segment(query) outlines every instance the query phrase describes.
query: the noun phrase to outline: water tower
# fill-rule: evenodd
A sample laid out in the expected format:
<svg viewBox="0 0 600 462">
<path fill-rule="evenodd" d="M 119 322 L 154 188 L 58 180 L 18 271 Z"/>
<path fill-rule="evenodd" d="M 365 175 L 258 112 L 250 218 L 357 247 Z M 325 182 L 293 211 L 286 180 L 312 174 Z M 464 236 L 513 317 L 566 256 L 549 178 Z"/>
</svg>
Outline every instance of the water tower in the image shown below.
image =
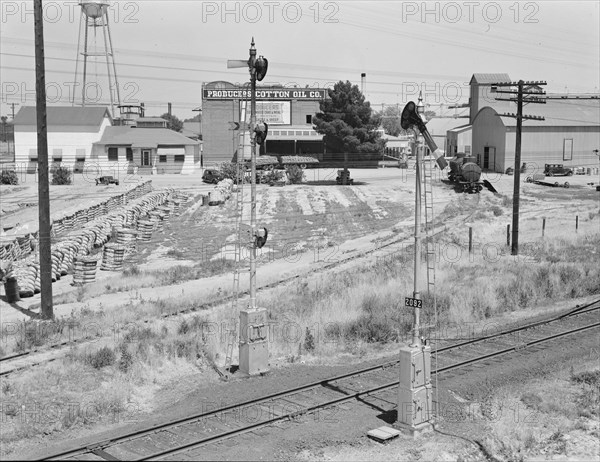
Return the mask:
<svg viewBox="0 0 600 462">
<path fill-rule="evenodd" d="M 76 94 L 81 87 L 81 106 L 91 103 L 96 103 L 105 98 L 107 93 L 109 94 L 112 116 L 116 118 L 115 105 L 120 105 L 120 95 L 109 23 L 109 2 L 105 0 L 92 1 L 80 0 L 81 9 L 75 73 L 75 85 L 73 93 L 73 104 L 75 104 Z M 98 67 L 102 65 L 105 60 L 108 87 L 100 85 L 98 79 Z M 79 57 L 83 55 L 83 72 L 81 82 L 78 75 Z M 82 46 L 82 24 L 84 37 Z"/>
</svg>

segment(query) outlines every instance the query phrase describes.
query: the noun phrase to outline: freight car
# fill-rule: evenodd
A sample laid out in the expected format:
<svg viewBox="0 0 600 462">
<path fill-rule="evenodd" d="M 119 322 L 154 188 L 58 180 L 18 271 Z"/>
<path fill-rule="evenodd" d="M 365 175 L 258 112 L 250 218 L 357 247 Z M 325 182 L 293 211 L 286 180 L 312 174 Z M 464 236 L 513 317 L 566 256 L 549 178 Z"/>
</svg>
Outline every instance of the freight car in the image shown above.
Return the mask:
<svg viewBox="0 0 600 462">
<path fill-rule="evenodd" d="M 477 193 L 481 191 L 483 187 L 483 183 L 481 180 L 481 175 L 482 171 L 475 161 L 475 157 L 467 155 L 463 153 L 459 153 L 449 161 L 450 170 L 448 174 L 448 177 L 450 181 L 461 186 L 464 192 Z"/>
</svg>

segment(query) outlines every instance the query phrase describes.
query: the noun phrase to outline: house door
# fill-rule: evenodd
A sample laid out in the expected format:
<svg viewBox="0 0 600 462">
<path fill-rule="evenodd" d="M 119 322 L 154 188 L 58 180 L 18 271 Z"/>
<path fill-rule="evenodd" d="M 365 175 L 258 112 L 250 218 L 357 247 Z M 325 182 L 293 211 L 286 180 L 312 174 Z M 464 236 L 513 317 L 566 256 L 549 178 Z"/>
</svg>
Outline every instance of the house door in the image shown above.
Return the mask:
<svg viewBox="0 0 600 462">
<path fill-rule="evenodd" d="M 143 150 L 142 153 L 142 166 L 150 166 L 150 151 L 148 150 Z"/>
<path fill-rule="evenodd" d="M 491 169 L 495 170 L 495 160 L 496 148 L 494 147 L 485 147 L 484 150 L 483 169 Z"/>
</svg>

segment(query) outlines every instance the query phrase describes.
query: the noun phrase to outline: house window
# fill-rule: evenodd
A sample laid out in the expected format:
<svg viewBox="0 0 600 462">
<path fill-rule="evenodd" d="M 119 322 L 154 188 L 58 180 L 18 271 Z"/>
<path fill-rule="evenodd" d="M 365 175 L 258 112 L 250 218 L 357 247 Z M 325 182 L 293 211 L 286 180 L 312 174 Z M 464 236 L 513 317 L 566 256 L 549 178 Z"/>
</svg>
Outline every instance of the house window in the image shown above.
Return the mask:
<svg viewBox="0 0 600 462">
<path fill-rule="evenodd" d="M 175 155 L 174 157 L 174 161 L 177 162 L 184 162 L 185 160 L 185 155 Z"/>
<path fill-rule="evenodd" d="M 86 150 L 81 148 L 77 148 L 79 149 L 76 149 L 76 161 L 85 161 L 86 155 Z"/>
<path fill-rule="evenodd" d="M 467 145 L 465 147 L 465 153 L 466 155 L 470 155 L 471 151 L 471 146 Z"/>
<path fill-rule="evenodd" d="M 167 156 L 165 155 L 159 155 L 159 162 L 162 163 L 166 163 L 167 161 Z"/>
<path fill-rule="evenodd" d="M 132 148 L 126 148 L 126 160 L 130 162 L 133 162 L 133 152 Z"/>
<path fill-rule="evenodd" d="M 564 139 L 563 150 L 563 161 L 570 161 L 572 160 L 573 148 L 573 139 Z"/>
<path fill-rule="evenodd" d="M 308 114 L 310 115 L 306 115 L 306 123 L 308 124 L 312 123 L 312 115 Z"/>
<path fill-rule="evenodd" d="M 52 156 L 53 162 L 62 162 L 62 149 L 53 149 L 53 158 Z"/>
<path fill-rule="evenodd" d="M 118 161 L 118 148 L 114 147 L 109 147 L 108 150 L 108 160 L 111 161 Z"/>
</svg>

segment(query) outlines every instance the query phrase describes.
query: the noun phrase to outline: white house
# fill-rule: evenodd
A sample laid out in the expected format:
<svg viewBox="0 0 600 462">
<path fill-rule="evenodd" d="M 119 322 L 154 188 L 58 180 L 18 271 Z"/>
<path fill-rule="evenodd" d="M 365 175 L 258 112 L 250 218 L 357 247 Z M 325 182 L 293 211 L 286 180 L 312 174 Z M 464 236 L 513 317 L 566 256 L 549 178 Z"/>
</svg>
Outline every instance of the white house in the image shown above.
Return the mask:
<svg viewBox="0 0 600 462">
<path fill-rule="evenodd" d="M 182 173 L 192 173 L 200 164 L 200 143 L 174 131 L 164 128 L 141 128 L 133 126 L 112 126 L 106 128 L 101 139 L 94 144 L 92 152 L 91 160 L 103 169 L 110 168 L 118 163 L 120 169 L 123 162 L 125 162 L 125 169 L 128 173 L 147 174 Z"/>
<path fill-rule="evenodd" d="M 107 107 L 52 107 L 47 107 L 48 157 L 50 168 L 61 166 L 69 168 L 74 171 L 94 176 L 108 175 L 119 176 L 126 173 L 153 174 L 170 173 L 192 173 L 200 164 L 200 143 L 174 131 L 164 128 L 166 121 L 159 118 L 137 119 L 143 122 L 135 125 L 113 126 L 113 121 Z M 35 173 L 38 159 L 37 146 L 37 122 L 36 107 L 26 106 L 21 108 L 15 117 L 15 161 L 17 170 Z"/>
<path fill-rule="evenodd" d="M 76 171 L 82 169 L 85 162 L 90 159 L 93 143 L 100 139 L 105 129 L 113 124 L 110 113 L 106 107 L 55 107 L 49 106 L 47 110 L 47 121 L 48 159 L 50 167 L 61 165 L 72 168 Z M 34 173 L 37 167 L 37 115 L 35 106 L 23 106 L 14 118 L 15 135 L 15 163 L 18 170 L 25 170 Z"/>
</svg>

